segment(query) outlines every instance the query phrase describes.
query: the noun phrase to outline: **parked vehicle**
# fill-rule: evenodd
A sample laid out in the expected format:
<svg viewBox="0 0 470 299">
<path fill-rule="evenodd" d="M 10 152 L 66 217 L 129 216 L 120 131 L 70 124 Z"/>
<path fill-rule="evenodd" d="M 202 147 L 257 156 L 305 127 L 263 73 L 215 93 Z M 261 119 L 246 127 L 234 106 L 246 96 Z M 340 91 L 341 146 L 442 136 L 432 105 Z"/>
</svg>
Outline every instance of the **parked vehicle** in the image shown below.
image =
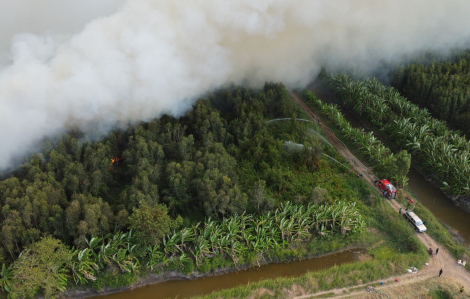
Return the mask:
<svg viewBox="0 0 470 299">
<path fill-rule="evenodd" d="M 397 191 L 395 187 L 387 180 L 385 179 L 383 179 L 377 182 L 377 186 L 380 188 L 383 195 L 388 198 L 395 198 L 397 193 Z"/>
<path fill-rule="evenodd" d="M 425 232 L 427 229 L 423 222 L 414 212 L 407 210 L 405 210 L 404 214 L 403 214 L 405 218 L 412 226 L 417 232 Z"/>
</svg>

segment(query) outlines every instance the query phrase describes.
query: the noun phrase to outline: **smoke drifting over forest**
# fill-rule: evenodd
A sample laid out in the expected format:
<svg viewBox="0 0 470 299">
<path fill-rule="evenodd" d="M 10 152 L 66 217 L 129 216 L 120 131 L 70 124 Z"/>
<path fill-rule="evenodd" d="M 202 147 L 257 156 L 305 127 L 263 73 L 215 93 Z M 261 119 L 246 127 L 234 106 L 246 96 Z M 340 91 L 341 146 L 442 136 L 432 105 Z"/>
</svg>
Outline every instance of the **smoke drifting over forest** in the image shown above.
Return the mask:
<svg viewBox="0 0 470 299">
<path fill-rule="evenodd" d="M 12 64 L 0 69 L 0 169 L 10 166 L 13 157 L 26 153 L 38 141 L 72 128 L 88 130 L 96 125 L 105 130 L 120 124 L 149 119 L 167 113 L 177 116 L 188 110 L 198 95 L 234 83 L 260 87 L 266 81 L 281 81 L 289 87 L 298 87 L 308 84 L 324 65 L 373 69 L 381 60 L 390 61 L 421 50 L 444 50 L 467 43 L 469 39 L 470 17 L 470 2 L 466 0 L 443 1 L 439 0 L 309 0 L 287 1 L 265 0 L 197 1 L 131 0 L 116 13 L 89 22 L 80 32 L 68 37 L 63 36 L 23 34 L 14 37 L 11 48 Z M 57 29 L 68 21 L 66 17 L 58 20 Z M 82 10 L 81 20 L 89 18 L 87 10 Z"/>
</svg>

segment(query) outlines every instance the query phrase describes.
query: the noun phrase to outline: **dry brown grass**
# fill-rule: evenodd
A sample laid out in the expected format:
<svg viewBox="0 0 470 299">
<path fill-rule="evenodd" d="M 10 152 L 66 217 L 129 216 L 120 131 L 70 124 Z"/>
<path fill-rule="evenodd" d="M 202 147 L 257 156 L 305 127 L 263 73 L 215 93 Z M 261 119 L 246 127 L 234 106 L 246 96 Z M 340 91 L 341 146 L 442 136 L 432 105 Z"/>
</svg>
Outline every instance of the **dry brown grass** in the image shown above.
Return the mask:
<svg viewBox="0 0 470 299">
<path fill-rule="evenodd" d="M 250 299 L 254 299 L 261 298 L 266 295 L 269 295 L 270 297 L 274 296 L 274 292 L 268 289 L 264 288 L 261 288 L 254 290 L 252 294 L 249 298 Z"/>
<path fill-rule="evenodd" d="M 305 295 L 306 293 L 306 292 L 303 288 L 298 285 L 294 283 L 290 289 L 288 289 L 284 288 L 283 291 L 287 298 L 292 298 L 298 296 Z"/>
<path fill-rule="evenodd" d="M 381 287 L 376 287 L 376 289 L 385 293 L 391 298 L 402 299 L 430 298 L 428 295 L 430 291 L 437 289 L 439 287 L 450 292 L 456 299 L 467 298 L 469 297 L 463 293 L 462 296 L 459 292 L 461 284 L 457 281 L 451 278 L 435 277 L 414 283 L 401 284 L 403 283 L 394 283 Z M 357 298 L 371 299 L 380 298 L 378 293 L 367 293 L 365 290 L 348 295 L 340 295 L 332 298 L 350 298 L 348 299 Z"/>
</svg>

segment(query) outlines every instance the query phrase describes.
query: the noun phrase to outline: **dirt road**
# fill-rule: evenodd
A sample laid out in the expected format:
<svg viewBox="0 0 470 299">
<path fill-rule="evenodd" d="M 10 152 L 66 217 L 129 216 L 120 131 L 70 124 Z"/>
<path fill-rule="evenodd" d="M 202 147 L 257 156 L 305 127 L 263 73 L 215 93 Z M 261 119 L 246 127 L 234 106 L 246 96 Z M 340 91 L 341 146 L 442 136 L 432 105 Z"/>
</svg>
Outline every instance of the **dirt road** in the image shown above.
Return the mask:
<svg viewBox="0 0 470 299">
<path fill-rule="evenodd" d="M 359 174 L 363 174 L 365 179 L 369 181 L 372 185 L 376 178 L 369 168 L 367 167 L 350 152 L 346 146 L 341 140 L 337 138 L 330 128 L 319 121 L 320 119 L 315 113 L 311 111 L 307 105 L 294 93 L 290 92 L 293 100 L 297 103 L 304 109 L 311 119 L 311 120 L 320 124 L 327 137 L 327 138 L 331 145 L 335 147 L 338 152 L 345 158 L 346 158 L 355 171 Z"/>
<path fill-rule="evenodd" d="M 447 250 L 440 245 L 428 235 L 425 233 L 416 233 L 419 240 L 428 248 L 439 249 L 439 253 L 434 257 L 429 259 L 428 266 L 418 265 L 421 269 L 417 273 L 411 274 L 407 273 L 401 276 L 391 278 L 375 282 L 388 281 L 393 281 L 398 277 L 400 281 L 400 285 L 420 282 L 428 279 L 432 277 L 438 277 L 440 268 L 444 270 L 442 276 L 466 287 L 470 293 L 470 273 L 466 271 L 464 267 L 457 265 L 456 261 Z M 300 105 L 308 114 L 313 121 L 320 123 L 326 135 L 328 140 L 338 151 L 342 156 L 348 160 L 350 164 L 357 173 L 362 173 L 366 181 L 373 186 L 376 178 L 369 168 L 359 161 L 328 127 L 320 122 L 318 115 L 313 112 L 309 108 L 295 93 L 291 92 L 292 99 Z M 292 298 L 307 298 L 333 292 L 336 294 L 333 298 L 353 297 L 364 298 L 366 293 L 365 289 L 367 285 L 374 284 L 374 282 L 366 284 L 362 285 L 364 288 L 355 292 L 349 292 L 349 288 L 336 289 L 314 294 L 307 294 Z M 403 206 L 394 200 L 387 200 L 397 213 Z M 400 298 L 391 294 L 387 294 L 392 298 Z M 407 191 L 400 189 L 401 193 Z M 354 286 L 355 289 L 359 286 Z"/>
</svg>

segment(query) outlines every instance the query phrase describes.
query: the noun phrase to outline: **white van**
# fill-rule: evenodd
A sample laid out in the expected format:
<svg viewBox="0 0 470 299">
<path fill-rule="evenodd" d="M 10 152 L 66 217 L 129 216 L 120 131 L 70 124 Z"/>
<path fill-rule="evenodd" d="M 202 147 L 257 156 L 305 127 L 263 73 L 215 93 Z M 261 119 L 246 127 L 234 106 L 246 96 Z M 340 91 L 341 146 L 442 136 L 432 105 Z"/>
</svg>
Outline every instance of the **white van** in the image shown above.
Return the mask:
<svg viewBox="0 0 470 299">
<path fill-rule="evenodd" d="M 422 221 L 414 212 L 406 210 L 403 215 L 404 215 L 405 219 L 410 223 L 417 232 L 425 232 L 427 229 L 425 225 L 424 225 Z"/>
</svg>

